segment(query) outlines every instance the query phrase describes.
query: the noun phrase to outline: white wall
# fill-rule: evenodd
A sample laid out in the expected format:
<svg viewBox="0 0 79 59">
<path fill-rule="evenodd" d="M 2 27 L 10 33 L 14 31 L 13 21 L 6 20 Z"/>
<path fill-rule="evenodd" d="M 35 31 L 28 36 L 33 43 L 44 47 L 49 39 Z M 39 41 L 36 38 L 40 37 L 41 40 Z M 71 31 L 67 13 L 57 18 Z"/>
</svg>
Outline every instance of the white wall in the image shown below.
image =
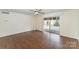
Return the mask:
<svg viewBox="0 0 79 59">
<path fill-rule="evenodd" d="M 10 14 L 4 14 L 0 13 L 0 37 L 5 36 L 6 36 L 14 34 L 23 32 L 33 30 L 33 18 L 34 20 L 33 16 L 26 15 L 18 13 L 14 13 L 10 12 Z"/>
<path fill-rule="evenodd" d="M 35 15 L 35 24 L 36 26 L 35 25 L 36 30 L 44 31 L 43 30 L 43 17 L 41 15 L 37 15 L 36 17 Z"/>
<path fill-rule="evenodd" d="M 79 11 L 77 10 L 68 10 L 67 12 L 66 10 L 63 14 L 63 17 L 60 21 L 60 34 L 64 36 L 71 37 L 72 38 L 79 39 Z"/>
</svg>

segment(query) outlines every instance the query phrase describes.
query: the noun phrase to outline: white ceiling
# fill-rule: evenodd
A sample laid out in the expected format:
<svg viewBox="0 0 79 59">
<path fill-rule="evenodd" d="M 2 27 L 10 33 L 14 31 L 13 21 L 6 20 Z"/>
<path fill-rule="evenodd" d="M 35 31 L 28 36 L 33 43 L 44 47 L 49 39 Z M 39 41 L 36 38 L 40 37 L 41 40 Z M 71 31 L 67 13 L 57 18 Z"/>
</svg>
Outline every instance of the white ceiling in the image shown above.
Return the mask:
<svg viewBox="0 0 79 59">
<path fill-rule="evenodd" d="M 33 10 L 36 10 L 34 9 L 0 9 L 2 11 L 15 12 L 25 14 L 29 15 L 33 15 Z M 41 12 L 43 12 L 43 14 L 51 13 L 60 12 L 64 11 L 64 9 L 41 9 Z M 31 12 L 31 10 L 32 10 L 32 11 Z"/>
</svg>

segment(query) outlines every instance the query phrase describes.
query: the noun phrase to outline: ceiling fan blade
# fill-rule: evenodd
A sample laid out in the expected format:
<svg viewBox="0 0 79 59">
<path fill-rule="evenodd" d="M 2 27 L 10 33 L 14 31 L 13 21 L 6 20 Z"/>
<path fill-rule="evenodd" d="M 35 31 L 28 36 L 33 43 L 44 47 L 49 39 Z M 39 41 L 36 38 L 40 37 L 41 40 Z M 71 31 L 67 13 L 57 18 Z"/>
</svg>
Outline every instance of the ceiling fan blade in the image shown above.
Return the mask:
<svg viewBox="0 0 79 59">
<path fill-rule="evenodd" d="M 42 11 L 41 13 L 42 9 L 29 9 L 30 12 L 35 15 L 44 14 L 43 12 Z"/>
<path fill-rule="evenodd" d="M 34 10 L 30 9 L 29 10 L 30 12 L 34 12 Z"/>
<path fill-rule="evenodd" d="M 39 14 L 46 14 L 43 12 L 39 12 Z"/>
</svg>

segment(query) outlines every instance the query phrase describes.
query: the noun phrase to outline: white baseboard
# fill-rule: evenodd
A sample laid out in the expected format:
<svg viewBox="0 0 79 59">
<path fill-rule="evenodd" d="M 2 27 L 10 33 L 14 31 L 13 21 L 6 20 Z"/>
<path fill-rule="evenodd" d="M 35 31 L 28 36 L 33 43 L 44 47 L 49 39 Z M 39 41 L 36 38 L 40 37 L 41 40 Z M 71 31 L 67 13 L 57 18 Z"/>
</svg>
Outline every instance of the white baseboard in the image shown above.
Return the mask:
<svg viewBox="0 0 79 59">
<path fill-rule="evenodd" d="M 11 33 L 0 33 L 0 37 L 11 36 L 9 35 L 19 34 L 19 33 L 31 31 L 32 30 L 27 30 L 29 31 L 22 31 Z"/>
</svg>

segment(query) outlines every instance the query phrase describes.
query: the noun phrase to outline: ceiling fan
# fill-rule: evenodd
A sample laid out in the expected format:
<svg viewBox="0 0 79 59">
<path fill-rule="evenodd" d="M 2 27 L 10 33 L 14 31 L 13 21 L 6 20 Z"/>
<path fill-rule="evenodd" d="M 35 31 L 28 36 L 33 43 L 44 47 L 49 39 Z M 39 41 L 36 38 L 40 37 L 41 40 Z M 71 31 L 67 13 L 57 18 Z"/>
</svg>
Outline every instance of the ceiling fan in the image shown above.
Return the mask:
<svg viewBox="0 0 79 59">
<path fill-rule="evenodd" d="M 43 10 L 41 9 L 35 9 L 31 10 L 28 11 L 31 11 L 33 15 L 41 15 L 45 13 L 41 11 Z"/>
</svg>

